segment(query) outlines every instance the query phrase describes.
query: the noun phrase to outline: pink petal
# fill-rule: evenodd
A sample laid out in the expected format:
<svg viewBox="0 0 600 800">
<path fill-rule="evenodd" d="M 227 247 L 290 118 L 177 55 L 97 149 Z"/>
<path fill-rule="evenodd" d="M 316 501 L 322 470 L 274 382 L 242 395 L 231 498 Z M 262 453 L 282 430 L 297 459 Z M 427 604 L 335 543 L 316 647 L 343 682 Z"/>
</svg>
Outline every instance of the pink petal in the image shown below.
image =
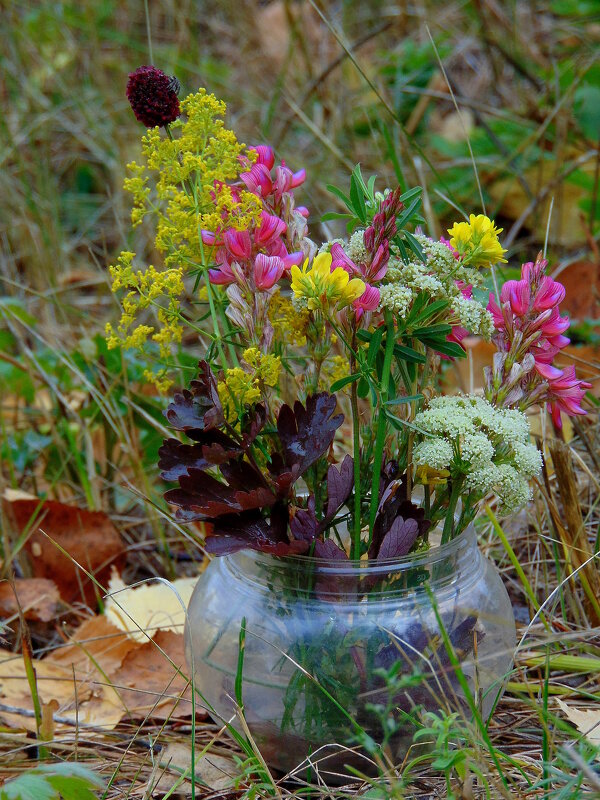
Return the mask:
<svg viewBox="0 0 600 800">
<path fill-rule="evenodd" d="M 275 215 L 271 215 L 264 211 L 261 211 L 261 222 L 255 233 L 255 242 L 261 246 L 266 245 L 269 241 L 285 233 L 287 229 L 285 222 Z"/>
<path fill-rule="evenodd" d="M 257 153 L 257 160 L 255 163 L 263 165 L 269 170 L 273 169 L 275 158 L 273 148 L 267 145 L 257 145 L 249 148 Z"/>
<path fill-rule="evenodd" d="M 252 246 L 249 232 L 246 230 L 239 231 L 232 228 L 226 231 L 224 238 L 226 247 L 237 258 L 245 259 L 250 258 Z"/>
<path fill-rule="evenodd" d="M 306 177 L 306 171 L 304 168 L 292 174 L 291 187 L 293 189 L 299 186 L 305 181 Z"/>
<path fill-rule="evenodd" d="M 254 267 L 254 279 L 257 288 L 263 290 L 270 289 L 281 277 L 285 269 L 285 265 L 282 259 L 276 256 L 268 256 L 262 253 L 256 256 Z"/>
</svg>

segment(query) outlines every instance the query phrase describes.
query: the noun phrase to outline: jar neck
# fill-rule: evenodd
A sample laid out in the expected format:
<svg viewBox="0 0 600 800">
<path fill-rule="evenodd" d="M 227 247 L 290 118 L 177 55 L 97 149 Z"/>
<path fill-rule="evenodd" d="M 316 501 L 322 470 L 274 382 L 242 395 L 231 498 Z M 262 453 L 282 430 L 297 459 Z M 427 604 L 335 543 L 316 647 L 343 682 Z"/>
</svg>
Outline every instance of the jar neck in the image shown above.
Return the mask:
<svg viewBox="0 0 600 800">
<path fill-rule="evenodd" d="M 478 548 L 475 528 L 471 525 L 451 542 L 399 558 L 386 560 L 329 560 L 300 556 L 282 558 L 250 550 L 244 550 L 222 557 L 223 566 L 236 580 L 252 584 L 255 588 L 270 592 L 274 590 L 287 589 L 300 593 L 307 598 L 313 595 L 323 599 L 329 595 L 334 598 L 344 594 L 367 594 L 371 597 L 381 594 L 388 596 L 393 593 L 440 591 L 450 587 L 465 586 L 477 578 L 483 567 L 483 560 Z"/>
</svg>

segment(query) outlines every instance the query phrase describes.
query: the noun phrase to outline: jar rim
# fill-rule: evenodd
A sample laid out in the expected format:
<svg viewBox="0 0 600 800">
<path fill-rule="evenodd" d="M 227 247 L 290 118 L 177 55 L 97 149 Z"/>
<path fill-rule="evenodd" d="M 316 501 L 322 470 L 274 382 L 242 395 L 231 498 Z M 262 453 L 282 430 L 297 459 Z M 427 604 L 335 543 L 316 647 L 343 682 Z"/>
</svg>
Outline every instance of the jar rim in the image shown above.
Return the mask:
<svg viewBox="0 0 600 800">
<path fill-rule="evenodd" d="M 286 569 L 305 569 L 313 565 L 318 568 L 320 574 L 341 576 L 356 575 L 358 569 L 362 575 L 371 575 L 386 574 L 439 564 L 453 558 L 459 560 L 470 552 L 477 542 L 476 530 L 471 522 L 465 530 L 449 542 L 433 546 L 424 551 L 419 551 L 400 557 L 385 559 L 349 559 L 345 560 L 327 559 L 304 555 L 280 556 L 249 549 L 245 549 L 223 557 L 227 559 L 234 559 L 238 555 L 245 555 L 258 565 L 280 565 Z"/>
</svg>

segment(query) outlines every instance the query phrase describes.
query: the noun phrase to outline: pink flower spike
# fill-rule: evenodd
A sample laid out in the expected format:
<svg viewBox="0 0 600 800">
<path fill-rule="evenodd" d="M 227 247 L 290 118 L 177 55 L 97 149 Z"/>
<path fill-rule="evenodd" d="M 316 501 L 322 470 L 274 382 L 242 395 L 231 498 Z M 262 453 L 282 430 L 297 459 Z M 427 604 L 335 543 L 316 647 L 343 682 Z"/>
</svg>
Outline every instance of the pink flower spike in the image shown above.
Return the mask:
<svg viewBox="0 0 600 800">
<path fill-rule="evenodd" d="M 374 311 L 378 308 L 380 300 L 380 292 L 378 288 L 373 286 L 367 285 L 363 293 L 354 303 L 354 309 L 361 309 L 364 311 Z"/>
<path fill-rule="evenodd" d="M 552 337 L 563 334 L 569 327 L 570 322 L 568 317 L 561 317 L 558 308 L 554 308 L 549 318 L 544 321 L 540 328 L 543 335 L 547 337 Z"/>
<path fill-rule="evenodd" d="M 296 188 L 302 184 L 306 179 L 306 171 L 304 168 L 292 174 L 291 187 L 292 189 Z"/>
<path fill-rule="evenodd" d="M 232 228 L 226 231 L 224 238 L 225 245 L 231 254 L 237 258 L 245 259 L 250 258 L 252 246 L 249 232 L 245 230 L 239 231 Z"/>
<path fill-rule="evenodd" d="M 497 303 L 495 296 L 492 291 L 489 296 L 489 301 L 487 306 L 487 310 L 491 313 L 493 319 L 494 325 L 497 330 L 502 330 L 505 326 L 504 318 L 501 309 Z"/>
<path fill-rule="evenodd" d="M 283 260 L 277 256 L 268 256 L 262 253 L 257 255 L 254 265 L 254 278 L 256 287 L 261 290 L 268 290 L 281 278 L 285 270 L 285 265 Z"/>
<path fill-rule="evenodd" d="M 360 269 L 358 267 L 349 257 L 345 252 L 342 246 L 338 241 L 331 246 L 330 252 L 332 257 L 331 269 L 332 273 L 335 269 L 340 267 L 344 269 L 350 276 L 361 275 Z"/>
<path fill-rule="evenodd" d="M 264 211 L 261 211 L 261 222 L 254 235 L 255 241 L 259 246 L 263 246 L 285 233 L 287 229 L 285 222 L 275 215 L 271 215 Z"/>
<path fill-rule="evenodd" d="M 549 405 L 554 423 L 558 428 L 562 428 L 561 412 L 571 415 L 581 415 L 586 413 L 581 404 L 586 391 L 591 388 L 591 384 L 585 381 L 577 379 L 574 365 L 568 365 L 557 379 L 549 381 L 549 390 L 548 395 Z"/>
<path fill-rule="evenodd" d="M 543 378 L 547 380 L 555 380 L 563 375 L 563 371 L 553 366 L 549 363 L 545 363 L 540 361 L 536 359 L 535 364 L 535 368 L 539 375 Z"/>
<path fill-rule="evenodd" d="M 249 191 L 258 195 L 264 198 L 272 192 L 273 188 L 273 184 L 270 173 L 264 164 L 256 163 L 251 167 L 250 171 L 240 174 L 240 178 L 244 183 Z"/>
<path fill-rule="evenodd" d="M 235 282 L 235 276 L 228 264 L 223 264 L 219 270 L 209 269 L 209 278 L 211 283 L 218 285 L 228 285 Z"/>
<path fill-rule="evenodd" d="M 566 291 L 564 286 L 560 283 L 555 281 L 548 276 L 544 276 L 536 293 L 533 304 L 533 309 L 539 311 L 546 310 L 558 305 L 564 299 Z"/>
<path fill-rule="evenodd" d="M 384 240 L 379 246 L 371 264 L 369 267 L 368 274 L 369 279 L 373 281 L 380 281 L 386 275 L 389 258 L 389 246 L 387 240 Z"/>
<path fill-rule="evenodd" d="M 257 145 L 250 148 L 253 151 L 257 153 L 257 160 L 255 163 L 263 165 L 270 171 L 274 167 L 275 158 L 273 148 L 267 145 Z"/>
<path fill-rule="evenodd" d="M 531 291 L 529 283 L 523 280 L 518 281 L 509 281 L 504 285 L 512 284 L 510 290 L 510 302 L 513 312 L 518 316 L 524 316 L 529 309 L 531 297 Z"/>
<path fill-rule="evenodd" d="M 562 335 L 558 335 L 547 338 L 549 343 L 558 350 L 562 349 L 568 345 L 569 345 L 571 340 L 567 337 Z"/>
</svg>

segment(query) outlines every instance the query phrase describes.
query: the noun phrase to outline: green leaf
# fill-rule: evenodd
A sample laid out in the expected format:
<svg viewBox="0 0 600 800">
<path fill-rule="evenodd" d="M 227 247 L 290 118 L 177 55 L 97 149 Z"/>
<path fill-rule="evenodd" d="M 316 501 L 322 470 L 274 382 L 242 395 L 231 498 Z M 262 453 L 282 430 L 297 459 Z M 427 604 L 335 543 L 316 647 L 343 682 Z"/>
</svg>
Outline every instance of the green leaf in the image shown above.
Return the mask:
<svg viewBox="0 0 600 800">
<path fill-rule="evenodd" d="M 358 380 L 362 377 L 360 373 L 355 373 L 353 374 L 339 379 L 332 384 L 330 388 L 331 394 L 336 392 L 345 386 Z"/>
<path fill-rule="evenodd" d="M 411 348 L 398 344 L 394 344 L 394 355 L 398 358 L 415 363 L 426 363 L 426 356 Z"/>
<path fill-rule="evenodd" d="M 419 242 L 412 233 L 408 231 L 404 231 L 404 237 L 407 243 L 410 248 L 424 264 L 426 261 L 425 254 Z"/>
<path fill-rule="evenodd" d="M 376 179 L 376 175 L 372 175 L 369 179 L 367 187 L 367 193 L 370 200 L 374 200 L 374 191 Z"/>
<path fill-rule="evenodd" d="M 398 228 L 403 228 L 406 223 L 410 220 L 413 214 L 420 206 L 422 201 L 420 197 L 416 197 L 411 203 L 400 215 L 397 220 L 397 224 Z"/>
<path fill-rule="evenodd" d="M 423 189 L 419 186 L 413 188 L 408 190 L 400 196 L 400 199 L 405 206 L 413 200 L 413 198 L 421 196 Z"/>
<path fill-rule="evenodd" d="M 424 344 L 431 349 L 437 352 L 452 358 L 466 358 L 466 351 L 458 344 L 454 342 L 450 342 L 444 339 L 429 339 L 431 340 L 421 339 Z"/>
<path fill-rule="evenodd" d="M 414 395 L 397 397 L 387 401 L 383 404 L 386 405 L 393 406 L 407 403 L 423 399 L 424 396 L 419 393 Z"/>
<path fill-rule="evenodd" d="M 351 176 L 350 195 L 350 199 L 352 203 L 352 208 L 362 223 L 366 225 L 367 217 L 364 192 L 354 171 Z"/>
<path fill-rule="evenodd" d="M 368 396 L 369 392 L 369 384 L 367 380 L 362 376 L 357 387 L 357 392 L 358 396 L 364 399 Z"/>
<path fill-rule="evenodd" d="M 325 187 L 329 192 L 333 194 L 345 204 L 349 211 L 353 211 L 352 203 L 351 203 L 349 198 L 339 189 L 333 185 L 329 184 Z"/>
<path fill-rule="evenodd" d="M 433 336 L 437 337 L 439 335 L 447 335 L 451 333 L 452 327 L 446 323 L 440 323 L 440 324 L 418 328 L 414 330 L 412 335 L 416 338 L 430 338 Z"/>
<path fill-rule="evenodd" d="M 381 347 L 384 330 L 383 326 L 376 329 L 372 336 L 370 341 L 367 362 L 369 367 L 373 367 L 377 353 Z"/>
<path fill-rule="evenodd" d="M 104 782 L 90 770 L 77 763 L 64 763 L 41 766 L 30 770 L 5 784 L 0 791 L 0 800 L 57 800 L 61 796 L 66 800 L 96 800 L 96 796 L 92 793 L 91 789 L 104 787 Z"/>
<path fill-rule="evenodd" d="M 348 219 L 352 215 L 339 212 L 327 212 L 321 217 L 321 221 L 335 220 L 342 219 Z"/>
<path fill-rule="evenodd" d="M 428 305 L 420 312 L 415 320 L 415 323 L 420 325 L 437 313 L 446 309 L 450 305 L 448 300 L 440 299 Z"/>
<path fill-rule="evenodd" d="M 366 342 L 370 341 L 373 335 L 372 333 L 366 330 L 362 329 L 357 332 L 357 338 L 362 341 Z"/>
<path fill-rule="evenodd" d="M 0 317 L 4 316 L 8 318 L 16 318 L 21 322 L 32 327 L 36 326 L 38 321 L 37 318 L 28 313 L 21 301 L 11 297 L 0 297 Z"/>
</svg>

